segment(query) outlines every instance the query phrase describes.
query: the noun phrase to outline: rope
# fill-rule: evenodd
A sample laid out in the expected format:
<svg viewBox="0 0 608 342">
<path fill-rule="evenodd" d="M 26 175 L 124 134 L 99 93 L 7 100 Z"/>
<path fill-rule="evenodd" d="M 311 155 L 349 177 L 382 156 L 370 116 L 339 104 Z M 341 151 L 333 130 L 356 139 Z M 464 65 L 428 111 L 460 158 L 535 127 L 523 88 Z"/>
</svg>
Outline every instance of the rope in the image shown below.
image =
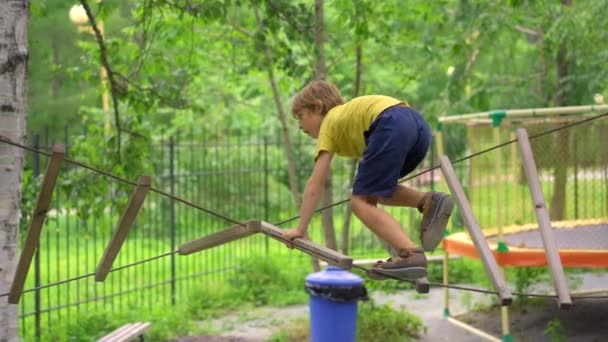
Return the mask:
<svg viewBox="0 0 608 342">
<path fill-rule="evenodd" d="M 439 288 L 447 288 L 457 290 L 497 295 L 500 293 L 497 291 L 457 285 L 446 284 L 429 282 L 429 286 Z M 511 294 L 524 297 L 556 298 L 554 299 L 560 298 L 556 295 L 546 294 L 529 293 L 515 292 L 511 292 Z M 608 295 L 596 295 L 582 296 L 584 295 L 577 296 L 575 295 L 570 298 L 579 300 L 584 299 L 608 299 Z M 415 284 L 415 281 L 411 280 L 403 279 L 393 276 L 386 274 L 381 274 L 384 276 L 393 280 L 406 283 Z M 370 269 L 357 265 L 353 265 L 352 267 L 360 270 L 368 274 Z"/>
<path fill-rule="evenodd" d="M 234 224 L 245 226 L 245 224 L 230 218 L 224 215 L 209 209 L 202 207 L 184 199 L 171 194 L 151 186 L 150 191 L 154 192 L 167 197 L 171 199 L 187 205 L 221 219 Z M 129 180 L 94 167 L 79 161 L 68 158 L 64 158 L 64 162 L 87 169 L 94 172 L 108 177 L 116 181 L 131 185 L 132 186 L 137 186 L 136 182 Z M 3 136 L 0 136 L 0 141 L 13 146 L 50 157 L 50 153 L 37 149 L 20 144 L 9 139 Z"/>
<path fill-rule="evenodd" d="M 231 223 L 243 226 L 247 225 L 217 212 L 200 206 L 194 203 L 153 187 L 149 190 L 152 191 Z M 65 162 L 81 167 L 108 177 L 117 181 L 136 186 L 137 183 L 112 174 L 84 163 L 68 158 L 64 158 Z M 531 140 L 551 133 L 578 125 L 607 116 L 608 112 L 579 121 L 570 123 L 560 127 L 549 130 L 530 136 Z M 87 274 L 48 284 L 22 291 L 22 293 L 30 292 L 79 280 L 93 276 L 95 273 Z M 499 294 L 495 291 L 454 285 L 450 285 L 435 283 L 429 283 L 430 286 L 456 289 L 489 294 Z M 20 144 L 0 135 L 0 141 L 9 145 L 50 157 L 50 153 Z M 511 140 L 506 142 L 456 160 L 452 163 L 458 163 L 516 142 L 516 140 Z M 163 254 L 112 269 L 111 272 L 131 267 L 158 259 L 177 253 L 177 251 L 172 251 Z M 400 180 L 399 183 L 409 180 L 431 171 L 439 168 L 441 166 L 435 166 Z M 346 199 L 315 210 L 315 213 L 340 205 L 350 200 Z M 531 294 L 512 292 L 513 294 L 523 296 L 545 297 L 556 298 L 556 295 Z M 608 298 L 608 296 L 573 296 L 572 298 L 582 299 L 589 298 Z M 296 220 L 300 216 L 296 216 L 289 219 L 276 223 L 277 226 Z M 412 283 L 414 282 L 386 275 L 388 277 L 399 281 Z M 352 266 L 368 273 L 368 269 L 361 266 Z M 9 293 L 2 293 L 0 297 L 4 297 L 9 295 Z"/>
</svg>

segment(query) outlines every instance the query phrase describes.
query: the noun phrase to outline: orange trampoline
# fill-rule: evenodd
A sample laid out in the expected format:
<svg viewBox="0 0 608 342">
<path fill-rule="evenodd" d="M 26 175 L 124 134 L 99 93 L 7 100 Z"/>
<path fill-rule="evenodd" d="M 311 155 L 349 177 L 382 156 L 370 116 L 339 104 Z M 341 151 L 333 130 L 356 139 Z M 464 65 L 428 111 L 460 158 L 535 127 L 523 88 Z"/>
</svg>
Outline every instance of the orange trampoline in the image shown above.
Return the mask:
<svg viewBox="0 0 608 342">
<path fill-rule="evenodd" d="M 567 221 L 552 222 L 553 233 L 562 263 L 564 267 L 608 267 L 608 219 L 595 219 L 591 220 Z M 547 261 L 541 235 L 537 225 L 523 225 L 503 228 L 503 241 L 508 248 L 508 252 L 498 251 L 498 229 L 485 230 L 484 234 L 499 266 L 547 266 Z M 449 253 L 474 258 L 479 258 L 475 247 L 467 232 L 459 232 L 446 237 L 443 242 L 444 250 Z"/>
</svg>

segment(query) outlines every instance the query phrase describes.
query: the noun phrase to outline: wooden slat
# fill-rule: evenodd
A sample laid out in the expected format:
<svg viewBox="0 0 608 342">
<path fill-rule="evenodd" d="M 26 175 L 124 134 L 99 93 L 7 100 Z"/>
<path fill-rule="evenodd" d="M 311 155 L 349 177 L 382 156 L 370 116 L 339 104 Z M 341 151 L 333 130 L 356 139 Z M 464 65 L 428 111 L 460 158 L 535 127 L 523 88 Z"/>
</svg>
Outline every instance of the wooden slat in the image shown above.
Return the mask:
<svg viewBox="0 0 608 342">
<path fill-rule="evenodd" d="M 19 302 L 25 281 L 27 277 L 33 256 L 38 246 L 41 230 L 47 214 L 63 159 L 65 155 L 65 146 L 61 144 L 55 144 L 52 149 L 52 153 L 44 177 L 41 188 L 28 230 L 24 244 L 22 253 L 20 257 L 11 287 L 8 299 L 9 304 L 16 304 Z"/>
<path fill-rule="evenodd" d="M 551 222 L 545 202 L 536 165 L 527 132 L 524 128 L 519 128 L 516 132 L 526 177 L 528 182 L 530 193 L 535 207 L 535 211 L 548 263 L 554 283 L 555 290 L 558 295 L 560 308 L 568 308 L 572 306 L 572 301 L 568 289 L 566 278 L 553 232 Z"/>
<path fill-rule="evenodd" d="M 106 335 L 97 341 L 100 342 L 108 342 L 119 341 L 120 336 L 122 335 L 124 331 L 130 328 L 134 323 L 127 323 L 118 328 L 107 335 Z"/>
<path fill-rule="evenodd" d="M 121 217 L 110 241 L 104 252 L 104 254 L 97 267 L 95 277 L 96 281 L 103 281 L 105 280 L 120 249 L 139 212 L 150 189 L 151 181 L 150 176 L 144 176 L 139 177 L 137 184 Z"/>
<path fill-rule="evenodd" d="M 316 257 L 328 263 L 339 267 L 346 270 L 352 269 L 353 259 L 349 257 L 330 249 L 314 243 L 306 239 L 296 238 L 292 242 L 295 248 L 305 253 Z M 269 223 L 262 221 L 261 224 L 261 229 L 262 233 L 266 234 L 275 239 L 282 242 L 288 242 L 283 237 L 283 230 Z"/>
<path fill-rule="evenodd" d="M 178 254 L 182 255 L 186 255 L 214 247 L 239 239 L 244 238 L 257 233 L 260 231 L 261 223 L 259 220 L 250 220 L 242 225 L 235 225 L 231 227 L 213 234 L 204 237 L 200 239 L 183 244 L 178 247 Z"/>
<path fill-rule="evenodd" d="M 121 342 L 128 341 L 133 338 L 141 334 L 141 329 L 139 328 L 141 323 L 133 323 L 122 329 L 121 328 L 121 332 L 113 337 L 110 341 L 113 342 Z"/>
<path fill-rule="evenodd" d="M 490 277 L 501 301 L 501 305 L 510 305 L 512 301 L 512 297 L 510 292 L 507 288 L 504 278 L 483 234 L 477 221 L 472 211 L 471 207 L 459 181 L 454 171 L 451 163 L 446 155 L 440 156 L 441 169 L 445 179 L 456 201 L 468 231 L 480 257 L 487 273 Z"/>
</svg>

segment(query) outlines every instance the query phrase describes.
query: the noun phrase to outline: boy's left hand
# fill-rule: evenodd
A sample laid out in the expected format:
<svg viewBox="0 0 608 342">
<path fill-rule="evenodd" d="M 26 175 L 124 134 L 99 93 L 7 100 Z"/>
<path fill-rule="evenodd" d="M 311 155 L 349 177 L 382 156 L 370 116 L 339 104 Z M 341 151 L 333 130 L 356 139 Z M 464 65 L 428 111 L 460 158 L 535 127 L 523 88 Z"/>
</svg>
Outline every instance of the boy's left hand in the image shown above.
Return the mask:
<svg viewBox="0 0 608 342">
<path fill-rule="evenodd" d="M 289 229 L 284 231 L 283 234 L 284 239 L 288 242 L 284 242 L 287 247 L 291 249 L 293 249 L 293 243 L 291 243 L 292 240 L 296 238 L 302 238 L 305 236 L 305 232 L 301 230 L 298 228 L 292 228 L 294 229 Z"/>
</svg>

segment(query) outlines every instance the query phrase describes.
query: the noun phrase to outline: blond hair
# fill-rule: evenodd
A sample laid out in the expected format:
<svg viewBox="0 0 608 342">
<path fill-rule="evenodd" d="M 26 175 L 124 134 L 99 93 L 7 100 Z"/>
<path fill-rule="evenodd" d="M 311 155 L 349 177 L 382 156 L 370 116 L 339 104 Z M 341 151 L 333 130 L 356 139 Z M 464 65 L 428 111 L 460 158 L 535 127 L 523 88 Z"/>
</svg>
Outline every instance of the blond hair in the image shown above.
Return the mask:
<svg viewBox="0 0 608 342">
<path fill-rule="evenodd" d="M 325 81 L 315 80 L 304 87 L 294 98 L 292 106 L 292 114 L 295 118 L 303 109 L 315 110 L 321 107 L 321 115 L 325 115 L 330 110 L 335 107 L 344 103 L 343 99 L 338 88 L 334 85 Z"/>
</svg>

